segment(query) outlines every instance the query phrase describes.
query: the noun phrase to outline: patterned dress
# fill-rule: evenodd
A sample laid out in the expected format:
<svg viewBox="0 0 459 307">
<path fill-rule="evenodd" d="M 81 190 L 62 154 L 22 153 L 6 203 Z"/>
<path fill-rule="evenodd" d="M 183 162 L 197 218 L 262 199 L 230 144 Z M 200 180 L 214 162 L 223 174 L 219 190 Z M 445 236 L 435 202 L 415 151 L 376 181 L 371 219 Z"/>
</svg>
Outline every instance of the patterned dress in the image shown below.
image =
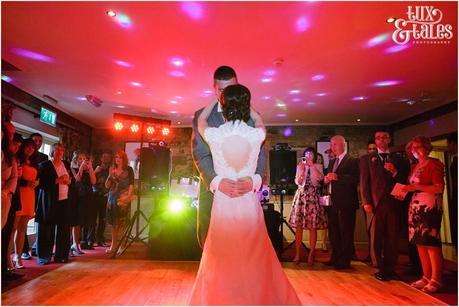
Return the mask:
<svg viewBox="0 0 459 307">
<path fill-rule="evenodd" d="M 441 247 L 440 231 L 442 218 L 442 194 L 434 194 L 423 192 L 414 192 L 410 202 L 408 219 L 409 235 L 409 239 L 412 244 L 428 246 L 436 246 Z M 444 166 L 439 160 L 429 159 L 429 161 L 424 167 L 414 167 L 409 180 L 411 184 L 418 183 L 422 185 L 443 184 L 443 172 Z"/>
<path fill-rule="evenodd" d="M 113 227 L 118 226 L 125 226 L 129 224 L 131 207 L 130 204 L 127 206 L 122 206 L 122 207 L 118 205 L 118 198 L 129 189 L 129 186 L 134 184 L 134 173 L 132 168 L 129 167 L 123 171 L 119 177 L 113 180 L 114 182 L 111 187 L 108 194 L 107 219 L 108 223 L 112 225 Z"/>
<path fill-rule="evenodd" d="M 293 201 L 292 209 L 289 220 L 289 224 L 294 228 L 299 227 L 306 229 L 323 229 L 327 228 L 327 218 L 325 208 L 319 205 L 319 185 L 314 185 L 311 179 L 311 170 L 308 168 L 304 186 L 299 188 L 296 192 Z"/>
</svg>

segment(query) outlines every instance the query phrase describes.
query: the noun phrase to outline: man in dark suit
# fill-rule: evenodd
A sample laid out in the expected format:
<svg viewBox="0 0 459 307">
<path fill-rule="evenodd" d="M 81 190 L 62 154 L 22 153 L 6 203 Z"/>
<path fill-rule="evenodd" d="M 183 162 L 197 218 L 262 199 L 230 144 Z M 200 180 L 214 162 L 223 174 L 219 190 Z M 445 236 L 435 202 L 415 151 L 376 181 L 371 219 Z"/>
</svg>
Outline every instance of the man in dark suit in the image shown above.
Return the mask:
<svg viewBox="0 0 459 307">
<path fill-rule="evenodd" d="M 370 240 L 373 246 L 379 271 L 374 274 L 377 279 L 386 281 L 395 278 L 394 268 L 396 264 L 398 256 L 398 247 L 400 223 L 400 211 L 403 204 L 390 194 L 396 183 L 406 184 L 409 168 L 409 163 L 400 156 L 389 152 L 389 146 L 391 139 L 389 133 L 385 131 L 377 131 L 375 134 L 375 140 L 377 147 L 377 152 L 368 154 L 360 158 L 360 187 L 361 197 L 364 209 L 371 218 L 370 233 L 373 237 Z"/>
<path fill-rule="evenodd" d="M 261 187 L 266 155 L 264 143 L 260 151 L 256 173 L 255 175 L 248 179 L 240 179 L 236 181 L 218 176 L 215 172 L 211 153 L 208 145 L 202 138 L 197 129 L 197 120 L 204 108 L 196 111 L 193 121 L 192 148 L 193 159 L 200 174 L 200 184 L 197 228 L 198 232 L 198 240 L 201 247 L 203 247 L 207 234 L 210 218 L 213 199 L 213 194 L 218 190 L 230 197 L 238 197 L 252 190 L 258 191 Z M 214 72 L 214 87 L 215 93 L 219 102 L 215 106 L 208 119 L 209 127 L 218 127 L 225 123 L 220 102 L 220 96 L 226 86 L 237 84 L 237 77 L 233 68 L 226 66 L 221 66 Z M 247 124 L 254 126 L 252 118 Z"/>
<path fill-rule="evenodd" d="M 458 188 L 458 158 L 457 154 L 458 148 L 457 139 L 458 137 L 457 132 L 449 134 L 447 138 L 448 153 L 451 157 L 451 163 L 449 168 L 449 172 L 451 177 L 449 189 L 450 193 L 449 198 L 449 202 L 448 206 L 449 212 L 450 227 L 452 242 L 455 247 L 457 252 L 458 242 L 458 230 L 457 226 L 458 216 Z"/>
<path fill-rule="evenodd" d="M 330 162 L 324 181 L 327 184 L 331 184 L 331 206 L 327 208 L 329 233 L 330 240 L 332 247 L 332 253 L 331 260 L 326 263 L 326 265 L 333 265 L 336 270 L 350 268 L 350 264 L 354 249 L 354 235 L 356 216 L 356 211 L 359 207 L 357 188 L 359 177 L 359 169 L 358 160 L 347 154 L 345 146 L 346 146 L 344 137 L 337 135 L 331 138 L 331 148 L 334 155 L 335 159 Z"/>
</svg>

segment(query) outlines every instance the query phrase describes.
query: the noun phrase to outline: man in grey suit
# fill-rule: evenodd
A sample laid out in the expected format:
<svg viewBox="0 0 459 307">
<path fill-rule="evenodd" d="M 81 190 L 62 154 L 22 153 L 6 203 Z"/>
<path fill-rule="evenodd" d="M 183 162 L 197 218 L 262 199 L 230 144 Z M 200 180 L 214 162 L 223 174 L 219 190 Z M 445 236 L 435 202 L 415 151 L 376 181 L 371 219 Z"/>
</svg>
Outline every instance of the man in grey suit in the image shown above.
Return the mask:
<svg viewBox="0 0 459 307">
<path fill-rule="evenodd" d="M 196 112 L 193 119 L 192 152 L 194 162 L 200 174 L 199 202 L 197 228 L 199 245 L 203 248 L 207 233 L 210 219 L 213 196 L 216 191 L 220 191 L 230 197 L 238 197 L 252 190 L 257 191 L 261 188 L 266 156 L 264 143 L 260 151 L 256 173 L 254 176 L 241 179 L 235 181 L 227 178 L 223 178 L 215 173 L 211 152 L 209 147 L 197 130 L 197 121 L 199 116 L 203 110 L 203 108 Z M 236 74 L 233 68 L 226 66 L 221 66 L 214 72 L 214 89 L 218 102 L 212 111 L 208 119 L 209 127 L 218 127 L 225 123 L 220 102 L 220 96 L 226 86 L 238 83 Z M 253 127 L 254 123 L 251 119 L 248 124 Z"/>
</svg>

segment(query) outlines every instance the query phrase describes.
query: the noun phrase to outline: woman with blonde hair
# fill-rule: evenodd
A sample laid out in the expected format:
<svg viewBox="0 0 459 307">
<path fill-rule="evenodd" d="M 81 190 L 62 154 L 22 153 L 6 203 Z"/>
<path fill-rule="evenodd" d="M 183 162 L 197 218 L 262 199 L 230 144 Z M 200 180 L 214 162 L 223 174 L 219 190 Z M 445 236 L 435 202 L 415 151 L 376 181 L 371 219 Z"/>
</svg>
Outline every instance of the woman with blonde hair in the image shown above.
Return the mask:
<svg viewBox="0 0 459 307">
<path fill-rule="evenodd" d="M 409 207 L 408 226 L 410 243 L 416 244 L 421 262 L 423 273 L 423 277 L 410 285 L 427 293 L 437 292 L 441 287 L 443 259 L 442 254 L 442 244 L 440 236 L 440 231 L 442 216 L 442 196 L 444 189 L 444 167 L 443 163 L 436 159 L 428 157 L 432 147 L 429 138 L 422 136 L 415 136 L 406 146 L 406 151 L 409 156 L 417 160 L 417 163 L 413 164 L 409 178 L 409 183 L 404 189 L 408 192 L 413 192 Z"/>
<path fill-rule="evenodd" d="M 132 168 L 128 164 L 128 159 L 126 153 L 121 150 L 115 153 L 114 164 L 110 169 L 105 185 L 108 190 L 109 188 L 107 210 L 107 222 L 112 225 L 112 238 L 110 246 L 106 251 L 108 253 L 117 252 L 113 250 L 115 248 L 122 230 L 129 223 L 130 213 L 130 205 L 134 192 L 134 173 Z"/>
</svg>

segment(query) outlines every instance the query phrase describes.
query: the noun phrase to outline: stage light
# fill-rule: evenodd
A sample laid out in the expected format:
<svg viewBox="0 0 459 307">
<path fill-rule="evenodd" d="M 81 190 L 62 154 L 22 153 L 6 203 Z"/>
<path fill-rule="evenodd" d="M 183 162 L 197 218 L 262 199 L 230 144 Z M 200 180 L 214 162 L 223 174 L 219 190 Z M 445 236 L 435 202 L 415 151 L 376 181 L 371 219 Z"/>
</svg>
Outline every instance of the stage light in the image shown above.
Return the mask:
<svg viewBox="0 0 459 307">
<path fill-rule="evenodd" d="M 178 199 L 173 199 L 169 201 L 169 210 L 174 213 L 177 213 L 183 210 L 184 208 L 184 202 L 182 200 Z"/>
<path fill-rule="evenodd" d="M 146 130 L 147 132 L 147 134 L 154 134 L 155 130 L 156 129 L 152 126 L 148 126 Z"/>
<path fill-rule="evenodd" d="M 137 133 L 138 132 L 140 128 L 138 124 L 132 124 L 130 128 L 133 133 Z"/>
<path fill-rule="evenodd" d="M 165 126 L 162 130 L 162 134 L 165 136 L 169 135 L 170 131 L 170 129 L 166 127 Z"/>
<path fill-rule="evenodd" d="M 120 131 L 122 130 L 124 126 L 122 122 L 117 121 L 116 123 L 115 121 L 114 128 L 116 131 Z"/>
</svg>

